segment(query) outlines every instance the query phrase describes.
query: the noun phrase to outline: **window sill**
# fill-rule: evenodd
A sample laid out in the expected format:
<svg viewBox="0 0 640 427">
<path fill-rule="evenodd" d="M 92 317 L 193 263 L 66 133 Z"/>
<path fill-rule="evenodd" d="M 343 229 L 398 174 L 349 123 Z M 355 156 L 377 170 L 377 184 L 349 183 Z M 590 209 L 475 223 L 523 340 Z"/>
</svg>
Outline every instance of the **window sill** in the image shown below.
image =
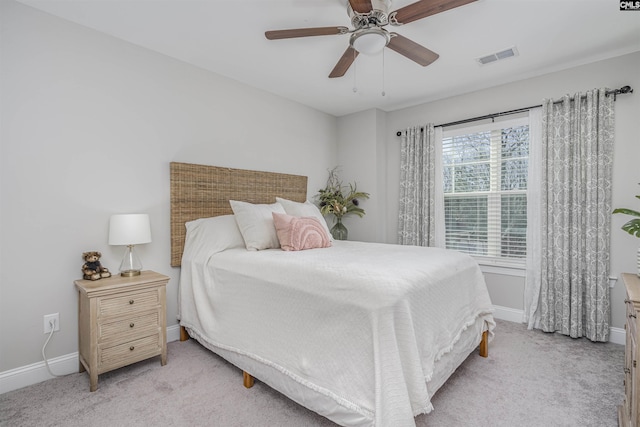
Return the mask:
<svg viewBox="0 0 640 427">
<path fill-rule="evenodd" d="M 474 257 L 478 263 L 482 272 L 485 273 L 519 277 L 526 277 L 526 265 L 505 263 L 497 261 L 489 260 L 477 257 Z M 618 278 L 613 276 L 609 277 L 609 286 L 612 290 L 617 282 Z"/>
<path fill-rule="evenodd" d="M 480 257 L 474 257 L 478 263 L 482 272 L 485 273 L 497 274 L 511 276 L 521 277 L 525 277 L 526 273 L 526 266 L 522 263 L 511 263 L 502 261 L 492 260 L 487 259 Z"/>
</svg>

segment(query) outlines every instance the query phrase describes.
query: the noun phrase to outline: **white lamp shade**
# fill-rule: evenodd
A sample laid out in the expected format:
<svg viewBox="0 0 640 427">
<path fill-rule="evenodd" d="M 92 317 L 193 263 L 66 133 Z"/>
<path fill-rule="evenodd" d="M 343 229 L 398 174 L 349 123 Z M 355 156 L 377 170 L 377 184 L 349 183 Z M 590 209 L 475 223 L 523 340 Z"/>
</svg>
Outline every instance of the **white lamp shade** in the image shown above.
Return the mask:
<svg viewBox="0 0 640 427">
<path fill-rule="evenodd" d="M 131 245 L 151 243 L 151 236 L 149 216 L 146 214 L 121 214 L 119 215 L 112 215 L 110 219 L 109 234 L 109 245 Z"/>
</svg>

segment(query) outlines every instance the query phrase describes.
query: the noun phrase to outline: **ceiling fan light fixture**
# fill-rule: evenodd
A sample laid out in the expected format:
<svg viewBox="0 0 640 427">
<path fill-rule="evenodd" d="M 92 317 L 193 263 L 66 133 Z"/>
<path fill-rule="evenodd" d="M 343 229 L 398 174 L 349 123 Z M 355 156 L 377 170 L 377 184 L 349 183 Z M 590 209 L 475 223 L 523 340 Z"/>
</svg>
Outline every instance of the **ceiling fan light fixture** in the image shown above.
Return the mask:
<svg viewBox="0 0 640 427">
<path fill-rule="evenodd" d="M 372 28 L 363 29 L 352 34 L 350 41 L 350 46 L 360 53 L 371 55 L 378 53 L 390 42 L 390 34 L 382 28 L 374 27 Z"/>
</svg>

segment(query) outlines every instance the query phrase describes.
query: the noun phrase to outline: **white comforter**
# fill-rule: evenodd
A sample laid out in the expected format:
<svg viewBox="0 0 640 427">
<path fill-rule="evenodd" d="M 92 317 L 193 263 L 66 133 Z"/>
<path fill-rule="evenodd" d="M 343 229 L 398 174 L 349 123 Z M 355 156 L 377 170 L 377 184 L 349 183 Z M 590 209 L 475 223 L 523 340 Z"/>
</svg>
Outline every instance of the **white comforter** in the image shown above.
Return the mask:
<svg viewBox="0 0 640 427">
<path fill-rule="evenodd" d="M 338 404 L 363 416 L 377 426 L 414 426 L 414 415 L 431 412 L 432 393 L 426 385 L 433 373 L 435 362 L 452 348 L 462 332 L 481 316 L 493 330 L 492 308 L 483 277 L 475 261 L 469 256 L 441 249 L 368 243 L 335 241 L 332 248 L 289 252 L 274 250 L 252 252 L 242 248 L 220 249 L 225 245 L 199 243 L 187 247 L 183 258 L 180 288 L 181 324 L 207 339 L 210 344 L 251 358 L 278 370 L 303 385 L 334 400 Z"/>
</svg>

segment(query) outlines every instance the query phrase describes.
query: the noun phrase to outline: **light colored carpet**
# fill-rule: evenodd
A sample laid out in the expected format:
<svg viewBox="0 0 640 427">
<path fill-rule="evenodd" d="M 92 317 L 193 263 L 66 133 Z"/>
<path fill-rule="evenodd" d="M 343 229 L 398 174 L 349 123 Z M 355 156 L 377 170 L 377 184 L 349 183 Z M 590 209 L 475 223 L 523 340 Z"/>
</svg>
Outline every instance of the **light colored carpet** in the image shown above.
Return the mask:
<svg viewBox="0 0 640 427">
<path fill-rule="evenodd" d="M 252 389 L 243 388 L 241 371 L 191 340 L 187 342 L 173 342 L 168 344 L 168 364 L 162 368 L 157 357 L 100 376 L 98 392 L 90 393 L 87 373 L 58 378 L 0 395 L 0 426 L 223 426 L 335 426 L 330 421 L 300 406 L 258 381 Z M 583 339 L 576 340 L 556 334 L 528 331 L 522 324 L 498 321 L 496 336 L 489 349 L 489 359 L 480 358 L 474 351 L 433 398 L 434 412 L 416 417 L 416 426 L 445 427 L 490 426 L 592 426 L 596 427 L 617 426 L 617 406 L 623 399 L 623 346 L 612 344 L 595 344 Z"/>
</svg>

